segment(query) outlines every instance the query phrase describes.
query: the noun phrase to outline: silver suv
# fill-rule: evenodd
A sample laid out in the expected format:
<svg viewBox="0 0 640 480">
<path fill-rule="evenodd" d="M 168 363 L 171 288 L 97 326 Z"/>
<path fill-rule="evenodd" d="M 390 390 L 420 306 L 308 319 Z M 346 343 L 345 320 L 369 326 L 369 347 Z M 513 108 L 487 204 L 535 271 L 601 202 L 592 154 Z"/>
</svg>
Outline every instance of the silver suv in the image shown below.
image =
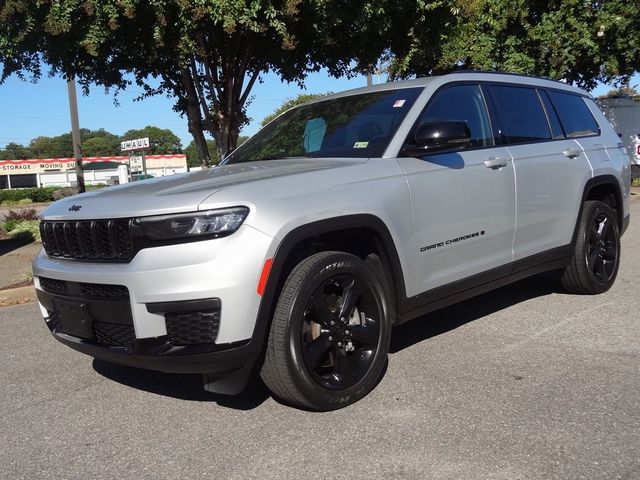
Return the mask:
<svg viewBox="0 0 640 480">
<path fill-rule="evenodd" d="M 375 386 L 385 368 L 392 327 L 445 306 L 542 271 L 560 270 L 562 286 L 573 293 L 594 294 L 605 292 L 614 283 L 620 259 L 620 237 L 629 223 L 630 168 L 628 154 L 591 97 L 581 90 L 553 81 L 505 74 L 461 73 L 382 85 L 331 95 L 285 112 L 226 158 L 222 165 L 210 170 L 115 187 L 59 201 L 43 212 L 41 227 L 44 249 L 32 265 L 41 312 L 55 338 L 73 349 L 110 362 L 168 372 L 203 372 L 207 391 L 238 393 L 256 368 L 271 391 L 283 401 L 310 409 L 331 410 L 359 400 Z"/>
</svg>

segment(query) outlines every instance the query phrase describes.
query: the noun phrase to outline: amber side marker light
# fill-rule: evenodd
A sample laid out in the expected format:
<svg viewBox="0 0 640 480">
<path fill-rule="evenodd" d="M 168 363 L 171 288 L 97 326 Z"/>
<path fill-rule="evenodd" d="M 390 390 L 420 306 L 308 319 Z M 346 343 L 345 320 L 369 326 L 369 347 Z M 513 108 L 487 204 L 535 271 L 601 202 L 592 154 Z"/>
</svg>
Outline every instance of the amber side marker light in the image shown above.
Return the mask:
<svg viewBox="0 0 640 480">
<path fill-rule="evenodd" d="M 263 296 L 266 286 L 272 265 L 274 259 L 270 258 L 265 261 L 260 278 L 257 288 L 257 293 L 261 296 Z"/>
</svg>

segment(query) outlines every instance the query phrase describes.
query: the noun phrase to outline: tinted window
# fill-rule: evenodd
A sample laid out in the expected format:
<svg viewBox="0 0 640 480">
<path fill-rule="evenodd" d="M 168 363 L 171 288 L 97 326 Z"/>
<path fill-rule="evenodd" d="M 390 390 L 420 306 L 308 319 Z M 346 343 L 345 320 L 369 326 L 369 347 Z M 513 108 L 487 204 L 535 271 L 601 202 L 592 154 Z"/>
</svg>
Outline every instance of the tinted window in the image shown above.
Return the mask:
<svg viewBox="0 0 640 480">
<path fill-rule="evenodd" d="M 507 137 L 508 143 L 520 143 L 533 142 L 551 139 L 551 133 L 547 119 L 536 90 L 532 88 L 507 86 L 492 86 L 492 90 L 501 115 L 503 128 L 502 134 Z"/>
<path fill-rule="evenodd" d="M 550 91 L 549 94 L 559 117 L 566 136 L 570 138 L 600 134 L 599 127 L 581 96 L 554 91 Z"/>
<path fill-rule="evenodd" d="M 458 85 L 446 89 L 437 93 L 428 105 L 419 120 L 418 125 L 442 120 L 453 121 L 462 121 L 466 122 L 471 134 L 471 147 L 492 146 L 492 135 L 485 104 L 480 87 L 476 85 Z"/>
<path fill-rule="evenodd" d="M 238 163 L 263 160 L 274 160 L 290 157 L 377 157 L 381 156 L 398 127 L 422 90 L 422 87 L 382 91 L 336 98 L 297 107 L 285 113 L 270 123 L 239 147 L 226 159 L 224 163 Z"/>
<path fill-rule="evenodd" d="M 564 134 L 559 119 L 555 110 L 546 92 L 539 90 L 538 92 L 543 103 L 549 122 L 551 126 L 553 137 L 555 139 L 560 139 L 564 138 Z"/>
</svg>

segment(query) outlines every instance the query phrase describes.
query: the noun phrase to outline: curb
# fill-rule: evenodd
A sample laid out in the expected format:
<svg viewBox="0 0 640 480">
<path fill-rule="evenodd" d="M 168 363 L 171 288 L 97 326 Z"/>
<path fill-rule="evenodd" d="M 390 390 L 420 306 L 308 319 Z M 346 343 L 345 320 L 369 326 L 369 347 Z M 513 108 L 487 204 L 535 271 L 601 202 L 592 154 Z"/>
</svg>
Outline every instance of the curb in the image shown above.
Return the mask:
<svg viewBox="0 0 640 480">
<path fill-rule="evenodd" d="M 0 307 L 31 303 L 36 302 L 36 293 L 35 289 L 32 285 L 30 286 L 20 287 L 12 289 L 0 290 Z"/>
</svg>

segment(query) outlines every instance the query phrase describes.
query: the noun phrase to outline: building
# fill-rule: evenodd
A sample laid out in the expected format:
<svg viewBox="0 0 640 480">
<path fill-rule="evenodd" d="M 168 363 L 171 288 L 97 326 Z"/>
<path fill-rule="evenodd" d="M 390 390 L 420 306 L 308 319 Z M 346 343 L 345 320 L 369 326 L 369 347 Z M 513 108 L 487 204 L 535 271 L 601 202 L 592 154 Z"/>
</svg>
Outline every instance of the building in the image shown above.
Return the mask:
<svg viewBox="0 0 640 480">
<path fill-rule="evenodd" d="M 45 186 L 72 186 L 76 183 L 75 164 L 75 158 L 58 158 L 52 159 L 0 160 L 0 189 L 11 188 Z M 117 182 L 118 175 L 117 168 L 120 164 L 129 166 L 130 156 L 114 156 L 110 157 L 84 157 L 83 162 L 86 185 L 101 184 L 111 184 Z M 156 177 L 188 172 L 186 154 L 171 154 L 169 155 L 145 155 L 145 161 L 148 175 Z M 131 157 L 134 172 L 140 171 L 139 162 L 135 163 L 136 157 Z"/>
<path fill-rule="evenodd" d="M 598 99 L 598 103 L 607 118 L 620 136 L 621 140 L 625 145 L 631 156 L 632 166 L 632 172 L 634 176 L 640 176 L 640 102 L 636 101 L 630 97 L 604 97 Z"/>
</svg>

